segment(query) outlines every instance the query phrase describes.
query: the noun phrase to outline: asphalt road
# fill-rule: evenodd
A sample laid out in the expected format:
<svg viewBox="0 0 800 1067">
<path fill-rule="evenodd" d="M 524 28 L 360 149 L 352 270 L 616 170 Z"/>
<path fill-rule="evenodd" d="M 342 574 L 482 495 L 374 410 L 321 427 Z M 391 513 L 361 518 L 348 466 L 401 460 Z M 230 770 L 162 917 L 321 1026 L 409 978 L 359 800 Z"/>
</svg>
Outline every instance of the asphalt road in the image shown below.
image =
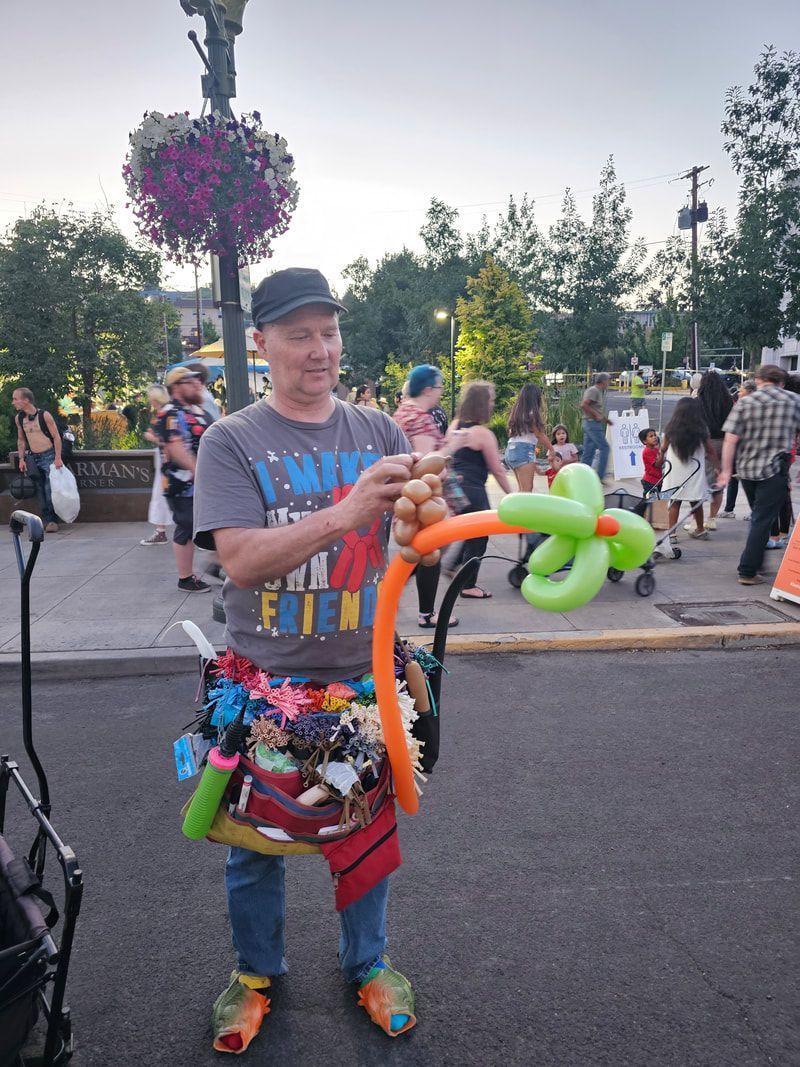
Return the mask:
<svg viewBox="0 0 800 1067">
<path fill-rule="evenodd" d="M 660 389 L 653 389 L 646 397 L 646 405 L 648 409 L 650 425 L 658 429 L 660 394 Z M 609 390 L 608 397 L 608 406 L 610 410 L 625 410 L 631 408 L 630 394 Z M 677 403 L 681 398 L 681 394 L 665 392 L 663 408 L 662 427 L 666 426 Z M 687 392 L 682 395 L 691 395 Z"/>
<path fill-rule="evenodd" d="M 405 863 L 393 880 L 390 933 L 392 960 L 414 981 L 420 1022 L 415 1031 L 393 1043 L 369 1022 L 336 972 L 336 917 L 326 866 L 315 856 L 287 862 L 289 975 L 278 984 L 272 1011 L 246 1061 L 252 1064 L 407 1065 L 788 1065 L 800 1062 L 798 1014 L 797 769 L 796 691 L 800 651 L 799 650 L 453 657 L 445 684 L 443 756 L 427 788 L 420 814 L 401 825 Z M 86 889 L 68 990 L 78 1042 L 74 1067 L 196 1067 L 223 1061 L 210 1049 L 209 1010 L 232 968 L 222 884 L 223 847 L 183 839 L 177 812 L 188 789 L 175 783 L 170 744 L 191 717 L 193 680 L 185 677 L 35 687 L 36 734 L 50 779 L 55 824 L 83 862 Z M 1 694 L 0 747 L 22 757 L 17 693 L 7 685 Z M 20 851 L 29 821 L 10 803 L 7 832 Z"/>
</svg>

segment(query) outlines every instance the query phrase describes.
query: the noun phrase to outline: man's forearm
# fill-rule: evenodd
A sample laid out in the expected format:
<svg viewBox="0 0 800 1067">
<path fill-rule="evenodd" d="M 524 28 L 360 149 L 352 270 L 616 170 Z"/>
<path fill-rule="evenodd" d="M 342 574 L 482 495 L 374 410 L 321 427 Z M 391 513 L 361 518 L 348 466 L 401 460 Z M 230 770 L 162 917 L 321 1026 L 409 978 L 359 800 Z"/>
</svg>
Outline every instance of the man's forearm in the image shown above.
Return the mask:
<svg viewBox="0 0 800 1067">
<path fill-rule="evenodd" d="M 196 456 L 181 442 L 172 442 L 167 444 L 166 448 L 168 460 L 183 469 L 187 469 L 194 474 L 196 471 Z"/>
<path fill-rule="evenodd" d="M 354 527 L 347 519 L 348 512 L 341 502 L 286 526 L 259 529 L 223 528 L 214 531 L 215 546 L 226 574 L 237 587 L 248 588 L 281 578 L 339 540 Z"/>
<path fill-rule="evenodd" d="M 721 462 L 722 466 L 722 473 L 731 476 L 733 471 L 733 467 L 736 449 L 738 442 L 738 436 L 727 432 L 724 437 Z"/>
</svg>

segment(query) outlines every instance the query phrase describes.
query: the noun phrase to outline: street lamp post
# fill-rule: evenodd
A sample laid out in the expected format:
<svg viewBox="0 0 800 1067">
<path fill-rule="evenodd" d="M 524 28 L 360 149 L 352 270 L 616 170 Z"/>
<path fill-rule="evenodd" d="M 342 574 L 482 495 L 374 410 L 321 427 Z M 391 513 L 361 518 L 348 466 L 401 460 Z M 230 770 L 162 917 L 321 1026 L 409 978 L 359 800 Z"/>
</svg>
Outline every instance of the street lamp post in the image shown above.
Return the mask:
<svg viewBox="0 0 800 1067">
<path fill-rule="evenodd" d="M 434 314 L 436 319 L 443 322 L 449 318 L 450 322 L 450 381 L 451 387 L 450 410 L 450 420 L 453 421 L 455 417 L 456 382 L 455 365 L 455 351 L 454 347 L 455 337 L 455 317 L 453 313 L 445 309 L 437 309 Z"/>
<path fill-rule="evenodd" d="M 211 0 L 179 0 L 187 15 L 201 14 L 205 21 L 207 58 L 197 42 L 197 37 L 193 30 L 188 34 L 205 63 L 207 71 L 201 78 L 204 98 L 210 99 L 211 109 L 227 119 L 231 117 L 230 99 L 236 95 L 234 52 L 234 38 L 242 29 L 242 19 L 247 0 L 229 0 L 224 4 Z M 230 247 L 227 254 L 218 258 L 227 405 L 229 413 L 238 410 L 250 404 L 247 355 L 243 310 L 241 305 L 238 251 L 236 247 Z"/>
</svg>

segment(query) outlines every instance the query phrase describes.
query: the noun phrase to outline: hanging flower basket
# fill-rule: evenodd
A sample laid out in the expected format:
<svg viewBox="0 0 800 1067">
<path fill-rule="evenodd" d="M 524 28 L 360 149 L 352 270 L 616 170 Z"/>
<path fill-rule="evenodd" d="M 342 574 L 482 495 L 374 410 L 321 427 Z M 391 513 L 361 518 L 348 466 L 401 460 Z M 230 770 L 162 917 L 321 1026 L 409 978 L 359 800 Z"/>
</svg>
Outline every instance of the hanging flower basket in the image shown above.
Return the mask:
<svg viewBox="0 0 800 1067">
<path fill-rule="evenodd" d="M 284 138 L 264 131 L 258 111 L 237 120 L 225 118 L 216 113 L 194 120 L 186 113 L 168 115 L 147 112 L 142 123 L 129 137 L 131 147 L 122 173 L 139 230 L 178 263 L 197 263 L 208 253 L 224 256 L 234 249 L 241 263 L 271 257 L 273 239 L 286 231 L 297 202 L 299 190 L 293 176 L 294 162 Z"/>
</svg>

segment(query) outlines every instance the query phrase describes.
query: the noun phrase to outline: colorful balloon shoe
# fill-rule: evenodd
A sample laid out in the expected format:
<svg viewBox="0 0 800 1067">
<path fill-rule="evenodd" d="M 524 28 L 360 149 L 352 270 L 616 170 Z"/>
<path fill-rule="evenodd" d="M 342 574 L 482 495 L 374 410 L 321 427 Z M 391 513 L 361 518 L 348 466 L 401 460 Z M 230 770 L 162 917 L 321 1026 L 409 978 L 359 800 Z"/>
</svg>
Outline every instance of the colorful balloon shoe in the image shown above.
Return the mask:
<svg viewBox="0 0 800 1067">
<path fill-rule="evenodd" d="M 416 1023 L 414 995 L 411 985 L 403 975 L 392 969 L 388 956 L 383 956 L 380 962 L 373 967 L 359 987 L 359 1006 L 363 1006 L 374 1023 L 380 1026 L 388 1036 L 394 1038 L 414 1027 Z"/>
<path fill-rule="evenodd" d="M 217 999 L 212 1010 L 213 1048 L 217 1051 L 236 1054 L 243 1053 L 258 1033 L 264 1018 L 270 1011 L 270 999 L 247 984 L 254 980 L 234 970 L 228 987 Z M 269 987 L 270 979 L 257 979 L 260 988 Z"/>
</svg>

